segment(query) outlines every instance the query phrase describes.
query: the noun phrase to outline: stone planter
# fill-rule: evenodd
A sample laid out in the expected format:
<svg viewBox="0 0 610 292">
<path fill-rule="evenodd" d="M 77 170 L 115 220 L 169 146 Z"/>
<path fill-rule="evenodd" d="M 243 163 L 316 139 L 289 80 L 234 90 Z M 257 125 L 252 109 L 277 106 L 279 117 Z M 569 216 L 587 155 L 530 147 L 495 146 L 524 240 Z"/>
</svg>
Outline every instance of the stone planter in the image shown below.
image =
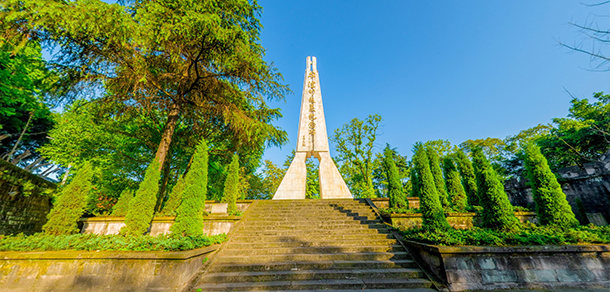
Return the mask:
<svg viewBox="0 0 610 292">
<path fill-rule="evenodd" d="M 383 218 L 390 222 L 393 227 L 403 230 L 417 228 L 421 227 L 422 223 L 421 213 L 405 214 L 397 214 L 395 213 Z M 481 218 L 475 213 L 447 213 L 446 216 L 448 222 L 453 228 L 460 229 L 467 229 L 480 224 Z M 515 214 L 521 222 L 527 222 L 538 223 L 536 215 L 534 212 L 515 212 Z"/>
<path fill-rule="evenodd" d="M 86 234 L 109 235 L 118 234 L 121 228 L 125 225 L 124 221 L 124 217 L 94 217 L 90 218 L 82 218 L 81 220 L 82 224 L 81 233 Z M 229 232 L 236 222 L 240 220 L 242 216 L 214 215 L 210 215 L 203 218 L 204 228 L 204 235 L 215 235 Z M 155 217 L 151 225 L 149 234 L 152 236 L 157 236 L 163 234 L 170 234 L 169 230 L 175 219 L 175 217 Z"/>
<path fill-rule="evenodd" d="M 580 245 L 546 246 L 494 247 L 464 246 L 452 247 L 429 245 L 405 240 L 403 242 L 413 256 L 426 271 L 430 275 L 437 281 L 443 283 L 451 291 L 480 290 L 507 289 L 544 289 L 569 288 L 605 288 L 610 287 L 610 245 Z"/>
<path fill-rule="evenodd" d="M 12 252 L 0 252 L 0 291 L 55 291 L 60 292 L 67 291 L 181 291 L 198 272 L 206 260 L 220 245 L 216 245 L 190 251 L 170 252 L 84 251 Z"/>
</svg>

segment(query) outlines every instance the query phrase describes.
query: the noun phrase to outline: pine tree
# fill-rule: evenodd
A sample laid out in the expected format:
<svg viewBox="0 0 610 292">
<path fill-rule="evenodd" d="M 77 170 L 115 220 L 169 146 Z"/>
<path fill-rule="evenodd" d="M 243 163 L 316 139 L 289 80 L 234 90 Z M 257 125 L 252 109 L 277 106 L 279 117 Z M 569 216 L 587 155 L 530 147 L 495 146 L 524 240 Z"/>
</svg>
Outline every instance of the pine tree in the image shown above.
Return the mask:
<svg viewBox="0 0 610 292">
<path fill-rule="evenodd" d="M 426 151 L 421 143 L 419 142 L 415 144 L 414 156 L 413 160 L 416 171 L 421 183 L 419 192 L 420 196 L 420 209 L 422 213 L 423 224 L 423 228 L 430 230 L 445 230 L 450 228 L 441 205 L 432 174 Z"/>
<path fill-rule="evenodd" d="M 154 208 L 156 203 L 157 195 L 159 191 L 160 167 L 158 160 L 153 159 L 146 171 L 144 178 L 129 205 L 129 208 L 125 217 L 125 225 L 119 233 L 130 236 L 140 236 L 147 232 L 154 214 Z"/>
<path fill-rule="evenodd" d="M 444 173 L 449 196 L 452 206 L 456 210 L 461 211 L 465 211 L 467 202 L 466 193 L 460 179 L 460 176 L 458 172 L 452 159 L 446 156 L 443 161 L 443 169 Z"/>
<path fill-rule="evenodd" d="M 224 203 L 228 203 L 228 210 L 227 210 L 229 214 L 236 214 L 237 210 L 236 200 L 239 195 L 239 158 L 236 154 L 232 156 L 232 160 L 229 166 L 227 177 L 225 183 L 222 201 Z"/>
<path fill-rule="evenodd" d="M 388 183 L 389 208 L 408 208 L 408 202 L 406 199 L 401 182 L 399 176 L 398 168 L 396 166 L 393 155 L 393 152 L 390 148 L 388 144 L 384 150 L 384 156 L 383 158 L 384 166 Z"/>
<path fill-rule="evenodd" d="M 447 190 L 440 165 L 439 156 L 437 151 L 432 147 L 427 146 L 426 150 L 430 165 L 430 169 L 432 173 L 437 192 L 439 196 L 440 201 L 443 207 L 449 207 L 450 205 L 448 198 Z"/>
<path fill-rule="evenodd" d="M 471 162 L 466 155 L 461 149 L 456 149 L 457 164 L 466 194 L 468 205 L 473 206 L 480 206 L 477 191 L 477 185 L 474 170 Z"/>
<path fill-rule="evenodd" d="M 171 233 L 178 236 L 198 236 L 203 235 L 203 217 L 205 210 L 205 201 L 207 192 L 208 172 L 208 147 L 205 140 L 201 140 L 197 146 L 194 154 L 191 167 L 184 179 L 184 191 L 182 195 L 182 200 L 177 210 L 177 215 L 174 223 L 170 228 Z"/>
<path fill-rule="evenodd" d="M 134 196 L 134 192 L 133 190 L 125 189 L 121 194 L 119 199 L 117 203 L 112 207 L 112 211 L 111 216 L 125 216 L 127 213 L 129 206 L 130 203 Z"/>
<path fill-rule="evenodd" d="M 540 148 L 533 143 L 529 143 L 525 148 L 525 166 L 528 179 L 531 187 L 539 221 L 543 225 L 552 225 L 566 228 L 578 225 L 578 222 L 561 188 L 561 186 L 552 172 L 545 157 L 541 153 Z"/>
<path fill-rule="evenodd" d="M 510 231 L 518 229 L 519 222 L 514 213 L 513 207 L 510 203 L 504 189 L 503 185 L 500 181 L 497 174 L 479 147 L 473 150 L 473 162 L 477 185 L 479 202 L 483 208 L 482 213 L 482 223 L 483 227 L 490 228 L 502 231 Z"/>
<path fill-rule="evenodd" d="M 79 232 L 78 226 L 78 222 L 82 215 L 84 214 L 88 195 L 92 187 L 93 168 L 87 161 L 77 173 L 74 178 L 61 192 L 52 210 L 48 215 L 48 221 L 42 228 L 45 233 L 53 235 L 67 235 Z"/>
<path fill-rule="evenodd" d="M 163 208 L 161 213 L 167 215 L 174 215 L 181 202 L 185 187 L 184 177 L 180 176 L 177 181 L 175 186 L 172 189 L 169 197 Z"/>
</svg>

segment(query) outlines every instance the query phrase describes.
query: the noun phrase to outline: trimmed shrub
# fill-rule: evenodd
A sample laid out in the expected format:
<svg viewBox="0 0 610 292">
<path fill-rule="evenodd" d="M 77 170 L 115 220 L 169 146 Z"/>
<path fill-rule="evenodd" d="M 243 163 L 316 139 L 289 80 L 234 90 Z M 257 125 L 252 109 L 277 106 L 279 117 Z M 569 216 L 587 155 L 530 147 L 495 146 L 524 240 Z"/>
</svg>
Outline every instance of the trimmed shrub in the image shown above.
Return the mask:
<svg viewBox="0 0 610 292">
<path fill-rule="evenodd" d="M 42 228 L 45 233 L 51 235 L 67 235 L 79 232 L 78 225 L 78 221 L 84 213 L 87 205 L 87 198 L 92 186 L 93 168 L 87 161 L 77 173 L 74 178 L 61 192 L 57 199 L 53 208 L 48 215 L 48 222 Z"/>
<path fill-rule="evenodd" d="M 167 215 L 175 215 L 176 211 L 179 206 L 181 202 L 185 187 L 184 176 L 180 176 L 177 181 L 175 186 L 172 189 L 170 195 L 161 212 L 162 214 Z"/>
<path fill-rule="evenodd" d="M 237 154 L 234 154 L 231 162 L 228 169 L 228 173 L 225 182 L 223 196 L 221 202 L 228 203 L 228 213 L 232 215 L 237 213 L 237 208 L 236 201 L 239 194 L 240 187 L 239 184 L 239 158 Z"/>
<path fill-rule="evenodd" d="M 514 213 L 513 207 L 510 203 L 504 190 L 504 186 L 500 181 L 494 169 L 484 155 L 480 147 L 473 149 L 473 164 L 477 182 L 478 196 L 480 203 L 483 208 L 481 214 L 483 227 L 489 228 L 502 231 L 509 231 L 519 229 L 519 222 Z"/>
<path fill-rule="evenodd" d="M 457 211 L 464 212 L 466 209 L 467 202 L 466 193 L 460 179 L 460 176 L 458 172 L 452 159 L 446 156 L 443 160 L 443 169 L 444 173 L 450 201 L 453 208 Z"/>
<path fill-rule="evenodd" d="M 466 155 L 462 150 L 458 148 L 455 152 L 456 156 L 457 166 L 461 177 L 465 192 L 466 192 L 467 202 L 469 206 L 480 206 L 477 191 L 477 185 L 475 176 L 474 169 L 471 162 Z"/>
<path fill-rule="evenodd" d="M 140 236 L 147 232 L 154 214 L 154 210 L 159 190 L 160 170 L 160 163 L 155 159 L 152 160 L 146 171 L 144 178 L 129 205 L 129 208 L 125 217 L 125 226 L 120 231 L 121 234 L 131 236 Z"/>
<path fill-rule="evenodd" d="M 414 165 L 412 162 L 410 173 L 411 175 L 410 182 L 411 180 L 411 196 L 414 197 L 420 197 L 420 193 L 419 192 L 421 188 L 421 180 L 418 175 Z"/>
<path fill-rule="evenodd" d="M 551 171 L 549 167 L 546 159 L 542 154 L 539 147 L 532 143 L 525 145 L 525 166 L 528 179 L 532 189 L 533 199 L 536 205 L 536 212 L 539 220 L 542 225 L 552 225 L 566 228 L 578 225 L 578 222 L 555 176 Z"/>
<path fill-rule="evenodd" d="M 432 174 L 426 151 L 421 143 L 417 142 L 415 145 L 414 155 L 413 160 L 416 171 L 421 183 L 419 192 L 420 196 L 420 208 L 422 215 L 422 224 L 424 229 L 431 230 L 444 230 L 450 228 L 441 205 Z"/>
<path fill-rule="evenodd" d="M 208 172 L 208 148 L 205 140 L 201 140 L 197 146 L 194 154 L 191 167 L 184 180 L 184 191 L 182 196 L 182 200 L 176 212 L 177 214 L 175 222 L 170 228 L 172 234 L 178 236 L 201 236 L 203 233 L 203 217 L 205 210 L 205 202 L 207 190 Z"/>
<path fill-rule="evenodd" d="M 447 190 L 440 165 L 439 156 L 437 151 L 432 147 L 426 147 L 426 150 L 430 165 L 430 169 L 433 177 L 437 192 L 439 196 L 440 202 L 443 207 L 449 207 L 450 205 L 448 198 Z"/>
<path fill-rule="evenodd" d="M 387 189 L 388 187 L 389 208 L 408 208 L 408 201 L 406 200 L 401 181 L 400 180 L 398 168 L 396 166 L 393 155 L 393 151 L 389 148 L 388 144 L 384 150 L 383 163 L 388 183 Z"/>
<path fill-rule="evenodd" d="M 118 201 L 112 208 L 112 211 L 111 216 L 125 216 L 127 213 L 129 206 L 130 203 L 134 196 L 134 191 L 132 190 L 127 189 L 122 192 Z"/>
</svg>

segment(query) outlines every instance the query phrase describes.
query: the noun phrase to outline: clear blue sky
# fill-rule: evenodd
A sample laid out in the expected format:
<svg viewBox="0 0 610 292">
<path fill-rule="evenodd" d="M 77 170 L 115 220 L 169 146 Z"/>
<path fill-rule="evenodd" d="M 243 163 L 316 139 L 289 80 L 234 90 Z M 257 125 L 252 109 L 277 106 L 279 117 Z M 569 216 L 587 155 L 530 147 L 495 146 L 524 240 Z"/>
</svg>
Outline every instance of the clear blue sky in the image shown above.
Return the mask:
<svg viewBox="0 0 610 292">
<path fill-rule="evenodd" d="M 306 56 L 317 56 L 328 134 L 354 118 L 362 119 L 371 114 L 379 114 L 385 119 L 377 143 L 379 151 L 388 143 L 410 157 L 414 142 L 441 139 L 457 144 L 466 140 L 490 137 L 504 138 L 541 123 L 550 123 L 552 118 L 567 116 L 570 98 L 563 87 L 579 98 L 587 98 L 597 91 L 609 91 L 609 72 L 591 72 L 589 56 L 573 53 L 559 46 L 558 40 L 571 44 L 580 42 L 584 37 L 568 21 L 582 23 L 594 17 L 601 27 L 608 28 L 608 5 L 595 8 L 584 6 L 581 2 L 592 4 L 592 0 L 502 1 L 356 1 L 314 1 L 259 0 L 263 7 L 262 24 L 262 44 L 267 50 L 266 60 L 275 64 L 293 91 L 284 102 L 273 102 L 273 106 L 281 108 L 284 117 L 274 123 L 288 132 L 290 143 L 281 148 L 269 148 L 264 157 L 280 165 L 295 147 Z M 332 146 L 331 155 L 337 155 Z"/>
</svg>

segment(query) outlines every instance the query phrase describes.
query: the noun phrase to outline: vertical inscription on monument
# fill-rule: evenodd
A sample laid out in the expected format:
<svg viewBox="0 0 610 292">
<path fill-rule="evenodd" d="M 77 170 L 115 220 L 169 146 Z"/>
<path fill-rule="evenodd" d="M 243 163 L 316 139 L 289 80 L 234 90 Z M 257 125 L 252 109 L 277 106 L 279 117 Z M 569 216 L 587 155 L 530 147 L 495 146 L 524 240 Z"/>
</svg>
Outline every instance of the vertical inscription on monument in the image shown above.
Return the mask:
<svg viewBox="0 0 610 292">
<path fill-rule="evenodd" d="M 308 83 L 308 88 L 309 88 L 308 92 L 310 95 L 309 100 L 309 132 L 311 139 L 311 150 L 315 149 L 314 146 L 315 140 L 314 140 L 316 124 L 315 121 L 316 120 L 315 113 L 315 100 L 316 84 L 315 79 L 316 75 L 313 71 L 309 73 L 308 77 L 310 80 Z"/>
</svg>

